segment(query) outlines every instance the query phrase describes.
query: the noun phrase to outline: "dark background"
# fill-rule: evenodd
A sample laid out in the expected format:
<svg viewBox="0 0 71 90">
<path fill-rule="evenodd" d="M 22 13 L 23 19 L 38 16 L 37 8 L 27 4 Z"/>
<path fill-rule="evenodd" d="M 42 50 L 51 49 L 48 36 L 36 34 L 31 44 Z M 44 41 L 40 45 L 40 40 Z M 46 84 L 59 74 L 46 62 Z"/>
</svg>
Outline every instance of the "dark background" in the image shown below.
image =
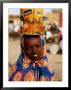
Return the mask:
<svg viewBox="0 0 71 90">
<path fill-rule="evenodd" d="M 71 32 L 70 30 L 71 26 L 70 24 L 71 22 L 71 0 L 0 0 L 0 89 L 3 90 L 10 90 L 8 89 L 13 90 L 18 88 L 5 88 L 3 86 L 3 10 L 2 5 L 3 7 L 3 3 L 10 3 L 8 2 L 16 3 L 14 2 L 18 3 L 18 2 L 22 3 L 26 2 L 27 3 L 69 3 L 69 32 L 68 30 L 69 34 L 68 32 L 69 36 L 69 41 L 70 41 L 71 41 L 71 34 L 70 36 Z M 70 47 L 69 48 L 68 46 L 68 48 L 70 52 Z M 25 88 L 21 88 L 22 89 L 26 89 L 26 86 Z M 70 43 L 71 42 L 69 42 L 69 47 L 70 45 Z M 19 87 L 18 90 L 20 90 L 20 89 Z M 70 56 L 69 53 L 68 55 Z M 27 90 L 29 89 L 28 87 Z M 32 89 L 31 87 L 30 89 Z M 69 58 L 70 60 L 70 57 Z M 69 62 L 70 64 L 70 61 Z"/>
</svg>

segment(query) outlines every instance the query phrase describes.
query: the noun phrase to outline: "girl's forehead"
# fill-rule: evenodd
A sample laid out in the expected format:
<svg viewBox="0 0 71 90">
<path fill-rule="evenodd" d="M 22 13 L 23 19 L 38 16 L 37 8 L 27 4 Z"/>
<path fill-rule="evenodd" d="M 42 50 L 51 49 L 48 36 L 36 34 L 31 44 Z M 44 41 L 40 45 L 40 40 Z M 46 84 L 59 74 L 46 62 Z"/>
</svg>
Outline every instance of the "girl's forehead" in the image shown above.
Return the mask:
<svg viewBox="0 0 71 90">
<path fill-rule="evenodd" d="M 43 43 L 41 39 L 39 38 L 31 38 L 33 39 L 28 39 L 24 41 L 24 45 L 34 45 L 38 44 L 43 46 Z"/>
<path fill-rule="evenodd" d="M 28 38 L 30 39 L 26 39 L 25 38 L 24 43 L 28 44 L 29 43 L 34 43 L 32 44 L 36 43 L 40 43 L 40 42 L 38 38 Z"/>
<path fill-rule="evenodd" d="M 43 45 L 42 39 L 41 39 L 40 35 L 25 35 L 24 37 L 23 35 L 24 41 L 24 45 L 26 41 L 27 42 L 30 43 L 28 42 L 33 42 L 33 43 L 35 42 L 39 43 Z"/>
<path fill-rule="evenodd" d="M 27 39 L 28 41 L 35 40 L 35 39 L 38 40 L 41 38 L 37 38 L 31 37 L 33 38 L 29 38 L 25 39 L 24 37 L 25 42 Z"/>
</svg>

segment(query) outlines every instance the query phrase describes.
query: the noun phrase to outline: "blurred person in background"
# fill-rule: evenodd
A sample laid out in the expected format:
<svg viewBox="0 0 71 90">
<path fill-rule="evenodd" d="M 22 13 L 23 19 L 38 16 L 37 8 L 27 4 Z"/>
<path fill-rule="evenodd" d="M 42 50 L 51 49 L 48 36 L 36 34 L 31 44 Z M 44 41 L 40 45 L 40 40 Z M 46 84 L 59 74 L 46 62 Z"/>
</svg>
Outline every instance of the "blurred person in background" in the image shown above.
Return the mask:
<svg viewBox="0 0 71 90">
<path fill-rule="evenodd" d="M 45 26 L 45 35 L 46 41 L 52 40 L 53 39 L 53 35 L 51 31 L 51 22 L 49 20 L 48 22 Z"/>
</svg>

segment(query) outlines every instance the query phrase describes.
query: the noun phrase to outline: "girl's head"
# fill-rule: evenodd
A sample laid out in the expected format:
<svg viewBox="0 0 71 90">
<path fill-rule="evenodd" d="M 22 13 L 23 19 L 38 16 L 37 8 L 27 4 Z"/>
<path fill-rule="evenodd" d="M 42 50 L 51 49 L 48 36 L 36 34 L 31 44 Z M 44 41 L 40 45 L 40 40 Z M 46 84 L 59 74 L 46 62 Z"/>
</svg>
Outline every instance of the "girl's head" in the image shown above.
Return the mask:
<svg viewBox="0 0 71 90">
<path fill-rule="evenodd" d="M 23 36 L 24 40 L 23 45 L 24 43 L 23 47 L 24 45 L 24 55 L 25 53 L 28 57 L 29 58 L 32 60 L 37 61 L 35 60 L 40 60 L 42 58 L 44 51 L 42 40 L 41 41 L 40 35 L 25 35 Z"/>
</svg>

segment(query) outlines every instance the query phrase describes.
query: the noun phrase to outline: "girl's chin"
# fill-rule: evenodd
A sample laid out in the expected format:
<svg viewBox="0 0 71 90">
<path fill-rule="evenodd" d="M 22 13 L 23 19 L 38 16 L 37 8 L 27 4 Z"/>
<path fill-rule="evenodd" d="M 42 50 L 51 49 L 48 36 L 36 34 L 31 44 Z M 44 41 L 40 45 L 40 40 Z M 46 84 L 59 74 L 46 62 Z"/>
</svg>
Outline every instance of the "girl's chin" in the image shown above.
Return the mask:
<svg viewBox="0 0 71 90">
<path fill-rule="evenodd" d="M 41 59 L 40 57 L 32 57 L 32 61 L 37 61 Z"/>
<path fill-rule="evenodd" d="M 33 61 L 37 61 L 41 59 L 43 57 L 36 54 L 33 55 L 32 54 L 29 58 Z"/>
</svg>

